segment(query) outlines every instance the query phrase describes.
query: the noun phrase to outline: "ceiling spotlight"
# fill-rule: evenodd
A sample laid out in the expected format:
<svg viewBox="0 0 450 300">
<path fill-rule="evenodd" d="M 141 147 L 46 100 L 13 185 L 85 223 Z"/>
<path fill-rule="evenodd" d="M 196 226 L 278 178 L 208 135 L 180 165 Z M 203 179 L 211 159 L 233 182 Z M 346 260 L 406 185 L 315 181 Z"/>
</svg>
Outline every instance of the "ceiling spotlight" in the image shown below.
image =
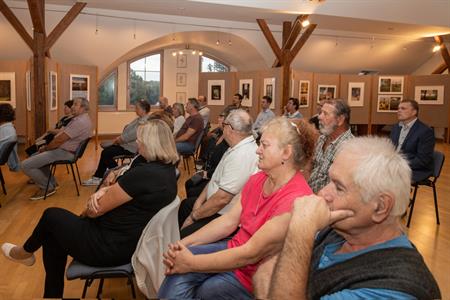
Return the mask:
<svg viewBox="0 0 450 300">
<path fill-rule="evenodd" d="M 217 47 L 220 43 L 220 40 L 218 39 L 216 42 Z"/>
<path fill-rule="evenodd" d="M 310 25 L 310 21 L 306 19 L 307 20 L 302 21 L 301 25 L 302 25 L 303 28 L 308 27 Z"/>
<path fill-rule="evenodd" d="M 192 53 L 194 56 L 196 54 L 196 50 L 193 50 Z"/>
<path fill-rule="evenodd" d="M 177 52 L 175 50 L 173 53 L 172 51 L 172 56 L 174 56 L 174 58 L 177 54 Z"/>
<path fill-rule="evenodd" d="M 184 52 L 180 50 L 178 53 L 178 54 L 182 55 L 183 53 Z"/>
<path fill-rule="evenodd" d="M 436 52 L 440 50 L 441 48 L 441 46 L 439 45 L 435 45 L 433 48 L 433 52 Z"/>
<path fill-rule="evenodd" d="M 202 50 L 201 52 L 200 50 L 198 53 L 199 56 L 202 56 L 203 54 Z"/>
</svg>

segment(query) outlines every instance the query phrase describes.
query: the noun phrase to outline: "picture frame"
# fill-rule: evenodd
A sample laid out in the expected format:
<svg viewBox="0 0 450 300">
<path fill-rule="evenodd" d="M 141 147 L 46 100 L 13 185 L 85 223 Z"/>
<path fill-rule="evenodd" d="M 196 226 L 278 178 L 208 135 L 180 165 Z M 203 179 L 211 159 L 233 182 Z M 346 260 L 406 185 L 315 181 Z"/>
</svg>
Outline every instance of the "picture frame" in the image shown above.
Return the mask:
<svg viewBox="0 0 450 300">
<path fill-rule="evenodd" d="M 419 104 L 432 105 L 443 105 L 444 103 L 444 87 L 445 86 L 442 85 L 438 86 L 416 86 L 415 89 L 415 98 L 414 98 Z"/>
<path fill-rule="evenodd" d="M 328 100 L 336 98 L 336 85 L 318 85 L 317 102 L 318 103 L 322 100 Z"/>
<path fill-rule="evenodd" d="M 176 92 L 176 102 L 182 103 L 186 103 L 186 92 Z"/>
<path fill-rule="evenodd" d="M 27 111 L 31 111 L 32 109 L 31 100 L 32 102 L 31 95 L 31 71 L 28 71 L 27 70 L 25 79 L 26 83 L 26 107 Z"/>
<path fill-rule="evenodd" d="M 363 82 L 349 82 L 348 87 L 348 98 L 347 102 L 350 107 L 363 107 L 364 105 L 364 93 L 365 83 Z"/>
<path fill-rule="evenodd" d="M 253 98 L 252 99 L 253 83 L 253 79 L 243 79 L 239 80 L 239 92 L 243 97 L 242 103 L 240 103 L 244 106 L 251 107 Z"/>
<path fill-rule="evenodd" d="M 271 78 L 264 78 L 263 85 L 264 90 L 263 92 L 263 96 L 269 96 L 272 98 L 272 102 L 269 108 L 271 109 L 275 109 L 275 97 L 276 93 L 275 88 L 275 78 L 273 77 Z"/>
<path fill-rule="evenodd" d="M 307 107 L 309 106 L 310 90 L 310 81 L 308 80 L 300 80 L 299 83 L 299 107 Z"/>
<path fill-rule="evenodd" d="M 15 76 L 15 72 L 0 72 L 0 103 L 9 103 L 14 108 L 16 108 L 16 93 Z"/>
<path fill-rule="evenodd" d="M 49 95 L 48 93 L 49 100 L 50 110 L 53 111 L 57 110 L 58 105 L 56 104 L 58 103 L 57 100 L 57 73 L 53 71 L 50 71 L 49 74 L 49 86 L 48 84 L 49 90 Z"/>
<path fill-rule="evenodd" d="M 187 55 L 185 54 L 178 54 L 177 57 L 177 68 L 187 68 Z"/>
<path fill-rule="evenodd" d="M 89 102 L 89 93 L 90 77 L 89 75 L 71 74 L 70 75 L 70 99 L 73 99 L 77 97 L 82 97 L 88 100 Z"/>
<path fill-rule="evenodd" d="M 377 112 L 381 112 L 396 113 L 398 109 L 398 107 L 400 103 L 403 99 L 403 95 L 401 94 L 394 95 L 390 94 L 380 94 L 379 96 L 378 94 L 377 108 Z"/>
<path fill-rule="evenodd" d="M 208 80 L 208 105 L 224 105 L 225 103 L 225 80 Z"/>
<path fill-rule="evenodd" d="M 187 82 L 187 73 L 176 73 L 176 86 L 186 86 Z"/>
<path fill-rule="evenodd" d="M 379 77 L 378 90 L 378 94 L 403 94 L 404 81 L 404 77 L 402 76 L 381 76 Z"/>
</svg>

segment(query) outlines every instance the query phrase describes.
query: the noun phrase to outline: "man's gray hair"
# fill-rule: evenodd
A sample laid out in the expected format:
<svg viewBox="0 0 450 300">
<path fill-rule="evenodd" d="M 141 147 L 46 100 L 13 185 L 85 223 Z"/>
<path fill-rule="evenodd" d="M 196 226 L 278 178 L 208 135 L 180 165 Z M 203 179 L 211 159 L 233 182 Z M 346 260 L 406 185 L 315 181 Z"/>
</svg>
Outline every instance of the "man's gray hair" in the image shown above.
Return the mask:
<svg viewBox="0 0 450 300">
<path fill-rule="evenodd" d="M 348 125 L 350 124 L 350 118 L 351 110 L 347 103 L 342 99 L 331 99 L 327 100 L 324 100 L 323 104 L 329 104 L 335 107 L 336 112 L 335 112 L 337 117 L 342 116 L 340 115 L 344 116 L 345 124 Z"/>
<path fill-rule="evenodd" d="M 394 204 L 390 214 L 394 216 L 401 216 L 406 210 L 409 203 L 411 179 L 411 170 L 406 159 L 401 154 L 397 152 L 394 146 L 389 139 L 377 137 L 366 136 L 364 137 L 358 137 L 345 141 L 338 152 L 350 156 L 354 159 L 356 167 L 353 174 L 353 181 L 360 189 L 361 197 L 364 202 L 368 202 L 378 194 L 383 193 L 390 194 L 394 199 Z"/>
<path fill-rule="evenodd" d="M 235 109 L 231 111 L 227 117 L 225 122 L 230 124 L 234 130 L 235 130 L 247 136 L 252 134 L 252 128 L 253 122 L 251 117 L 245 110 L 241 109 Z"/>
<path fill-rule="evenodd" d="M 75 101 L 79 101 L 80 102 L 80 106 L 83 107 L 85 112 L 88 112 L 89 110 L 89 102 L 86 98 L 82 97 L 77 97 L 73 99 L 74 103 Z"/>
<path fill-rule="evenodd" d="M 189 98 L 188 101 L 197 111 L 200 109 L 200 104 L 196 98 Z"/>
</svg>

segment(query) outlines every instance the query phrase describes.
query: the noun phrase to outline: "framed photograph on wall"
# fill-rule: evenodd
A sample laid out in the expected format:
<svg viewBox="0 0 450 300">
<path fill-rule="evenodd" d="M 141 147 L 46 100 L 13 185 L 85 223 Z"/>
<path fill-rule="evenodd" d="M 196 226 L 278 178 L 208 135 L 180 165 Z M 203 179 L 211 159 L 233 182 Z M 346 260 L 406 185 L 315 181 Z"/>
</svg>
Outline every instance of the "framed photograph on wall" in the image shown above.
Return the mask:
<svg viewBox="0 0 450 300">
<path fill-rule="evenodd" d="M 444 86 L 442 85 L 440 86 L 416 86 L 415 89 L 415 99 L 419 104 L 436 105 L 440 105 L 444 104 Z"/>
<path fill-rule="evenodd" d="M 252 105 L 252 98 L 253 80 L 251 79 L 243 79 L 239 80 L 239 92 L 243 97 L 242 103 L 240 103 L 244 106 L 251 107 Z"/>
<path fill-rule="evenodd" d="M 52 111 L 57 110 L 57 73 L 53 71 L 50 71 L 49 74 L 49 98 L 50 110 Z"/>
<path fill-rule="evenodd" d="M 310 85 L 310 81 L 306 80 L 300 80 L 299 85 L 299 101 L 300 107 L 308 107 L 309 105 Z"/>
<path fill-rule="evenodd" d="M 15 78 L 15 72 L 0 72 L 0 103 L 9 103 L 14 109 L 16 106 L 16 99 Z"/>
<path fill-rule="evenodd" d="M 72 99 L 78 97 L 82 97 L 88 100 L 89 100 L 89 75 L 70 74 L 70 99 Z"/>
<path fill-rule="evenodd" d="M 32 107 L 31 106 L 31 72 L 29 71 L 26 72 L 26 78 L 25 76 L 26 82 L 26 105 L 27 111 L 31 111 Z"/>
<path fill-rule="evenodd" d="M 187 74 L 185 73 L 176 73 L 176 86 L 186 86 L 187 80 Z"/>
<path fill-rule="evenodd" d="M 365 83 L 363 82 L 349 82 L 348 91 L 348 105 L 351 107 L 360 107 L 364 106 L 364 89 Z"/>
<path fill-rule="evenodd" d="M 185 54 L 178 54 L 177 57 L 177 68 L 187 68 L 187 55 Z"/>
<path fill-rule="evenodd" d="M 377 112 L 389 112 L 393 113 L 397 112 L 398 108 L 399 105 L 403 98 L 403 95 L 378 95 L 377 110 Z"/>
<path fill-rule="evenodd" d="M 318 85 L 318 93 L 317 102 L 318 104 L 321 100 L 325 100 L 334 99 L 336 96 L 336 85 Z"/>
<path fill-rule="evenodd" d="M 264 78 L 264 82 L 263 86 L 264 88 L 264 92 L 263 92 L 265 96 L 269 96 L 272 98 L 272 102 L 270 106 L 270 109 L 275 109 L 275 78 L 273 77 L 271 78 Z"/>
<path fill-rule="evenodd" d="M 225 103 L 225 80 L 208 80 L 208 105 L 224 105 Z"/>
<path fill-rule="evenodd" d="M 403 92 L 404 81 L 404 77 L 402 76 L 380 76 L 379 78 L 378 93 L 381 94 L 402 94 Z"/>
<path fill-rule="evenodd" d="M 186 92 L 176 92 L 176 102 L 182 103 L 186 103 Z"/>
</svg>

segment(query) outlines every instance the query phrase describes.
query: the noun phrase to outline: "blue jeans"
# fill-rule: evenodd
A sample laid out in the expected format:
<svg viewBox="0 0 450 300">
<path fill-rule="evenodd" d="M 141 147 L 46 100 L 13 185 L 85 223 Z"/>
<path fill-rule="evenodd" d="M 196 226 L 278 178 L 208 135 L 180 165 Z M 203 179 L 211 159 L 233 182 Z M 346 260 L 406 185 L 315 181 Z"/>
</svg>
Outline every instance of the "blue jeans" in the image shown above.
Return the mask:
<svg viewBox="0 0 450 300">
<path fill-rule="evenodd" d="M 193 153 L 195 149 L 195 145 L 192 144 L 188 142 L 177 142 L 176 144 L 176 148 L 178 153 L 183 154 Z"/>
<path fill-rule="evenodd" d="M 244 288 L 238 280 L 233 272 L 224 272 L 220 273 L 190 273 L 171 275 L 166 277 L 159 290 L 158 298 L 173 299 L 253 299 L 252 295 Z M 189 250 L 195 255 L 212 253 L 227 249 L 227 241 L 221 241 L 216 243 L 204 245 L 189 247 Z"/>
</svg>

